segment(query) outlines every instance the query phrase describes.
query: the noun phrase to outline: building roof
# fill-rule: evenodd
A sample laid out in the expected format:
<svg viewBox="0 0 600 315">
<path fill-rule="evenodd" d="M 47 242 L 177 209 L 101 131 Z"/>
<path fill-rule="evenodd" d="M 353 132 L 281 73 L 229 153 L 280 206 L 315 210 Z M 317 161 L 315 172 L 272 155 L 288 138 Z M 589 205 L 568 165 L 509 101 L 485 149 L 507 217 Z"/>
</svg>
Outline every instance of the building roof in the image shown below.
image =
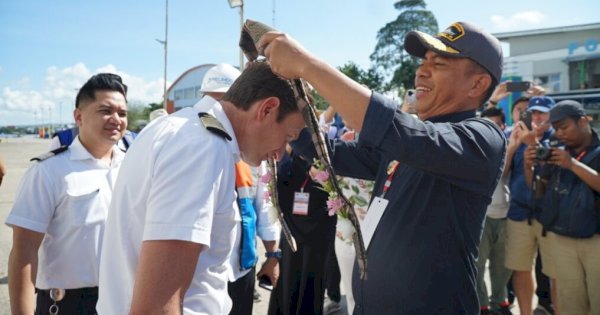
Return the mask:
<svg viewBox="0 0 600 315">
<path fill-rule="evenodd" d="M 540 35 L 558 33 L 570 32 L 591 30 L 600 29 L 600 23 L 589 23 L 591 24 L 586 24 L 567 26 L 549 28 L 518 31 L 511 32 L 497 33 L 491 34 L 500 40 L 507 40 L 511 38 L 518 37 L 522 37 L 536 35 Z"/>
</svg>

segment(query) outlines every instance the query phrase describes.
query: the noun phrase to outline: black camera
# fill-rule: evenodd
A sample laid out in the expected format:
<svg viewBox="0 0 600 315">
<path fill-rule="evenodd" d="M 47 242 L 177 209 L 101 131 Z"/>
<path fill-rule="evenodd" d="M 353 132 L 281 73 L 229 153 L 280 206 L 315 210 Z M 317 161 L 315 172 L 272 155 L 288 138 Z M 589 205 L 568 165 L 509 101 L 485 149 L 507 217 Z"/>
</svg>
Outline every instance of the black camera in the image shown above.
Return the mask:
<svg viewBox="0 0 600 315">
<path fill-rule="evenodd" d="M 556 137 L 552 136 L 548 144 L 548 146 L 545 146 L 541 144 L 538 145 L 535 152 L 535 159 L 539 161 L 548 161 L 551 157 L 552 156 L 551 151 L 552 148 L 559 148 L 563 146 L 563 145 Z"/>
<path fill-rule="evenodd" d="M 539 161 L 546 161 L 550 159 L 551 155 L 551 148 L 549 147 L 539 146 L 536 148 L 535 155 L 535 159 Z"/>
</svg>

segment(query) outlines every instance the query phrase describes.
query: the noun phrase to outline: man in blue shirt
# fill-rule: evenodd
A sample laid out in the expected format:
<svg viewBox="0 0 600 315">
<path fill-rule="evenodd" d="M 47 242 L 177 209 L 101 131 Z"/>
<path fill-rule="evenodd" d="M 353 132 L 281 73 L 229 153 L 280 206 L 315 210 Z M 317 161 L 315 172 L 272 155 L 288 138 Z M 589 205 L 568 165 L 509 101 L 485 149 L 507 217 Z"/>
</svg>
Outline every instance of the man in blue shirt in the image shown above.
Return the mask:
<svg viewBox="0 0 600 315">
<path fill-rule="evenodd" d="M 353 291 L 356 302 L 353 314 L 479 314 L 479 308 L 476 290 L 476 260 L 486 209 L 502 171 L 506 145 L 502 131 L 491 121 L 475 117 L 475 112 L 490 96 L 501 77 L 502 55 L 500 44 L 496 38 L 469 23 L 457 22 L 435 36 L 415 31 L 407 34 L 403 44 L 408 53 L 423 59 L 415 75 L 416 109 L 420 119 L 399 111 L 395 102 L 360 85 L 307 51 L 287 35 L 274 32 L 268 33 L 258 42 L 275 72 L 286 78 L 302 78 L 308 81 L 350 125 L 362 133 L 358 142 L 336 143 L 333 152 L 333 165 L 339 175 L 375 180 L 374 195 L 362 228 L 367 248 L 368 270 L 367 279 L 359 279 L 356 264 L 354 270 Z M 307 153 L 310 146 L 304 143 L 304 137 L 295 149 Z"/>
<path fill-rule="evenodd" d="M 550 278 L 552 299 L 547 295 L 539 295 L 539 305 L 549 311 L 557 306 L 552 306 L 551 300 L 556 303 L 556 287 L 554 280 L 556 272 L 550 256 L 550 244 L 547 238 L 542 237 L 542 226 L 537 220 L 532 201 L 532 192 L 525 178 L 524 167 L 524 153 L 528 144 L 542 143 L 546 145 L 553 131 L 549 122 L 549 112 L 555 103 L 552 98 L 545 96 L 536 96 L 529 99 L 527 111 L 531 114 L 531 132 L 524 127 L 527 124 L 519 122 L 512 130 L 507 149 L 507 172 L 510 171 L 509 187 L 511 192 L 511 199 L 507 219 L 507 232 L 505 266 L 513 271 L 512 282 L 514 291 L 518 301 L 521 314 L 532 314 L 533 309 L 532 302 L 534 290 L 534 280 L 532 273 L 538 251 L 538 245 L 542 263 L 542 272 Z M 542 287 L 540 282 L 537 287 Z M 540 281 L 544 280 L 540 277 Z"/>
</svg>

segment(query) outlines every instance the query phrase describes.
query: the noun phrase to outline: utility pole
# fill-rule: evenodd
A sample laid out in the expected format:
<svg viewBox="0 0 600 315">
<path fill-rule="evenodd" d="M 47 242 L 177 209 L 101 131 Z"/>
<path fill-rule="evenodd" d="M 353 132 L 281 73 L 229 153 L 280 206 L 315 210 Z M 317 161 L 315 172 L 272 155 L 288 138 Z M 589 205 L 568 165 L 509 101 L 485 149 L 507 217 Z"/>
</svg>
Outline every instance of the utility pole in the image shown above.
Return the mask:
<svg viewBox="0 0 600 315">
<path fill-rule="evenodd" d="M 167 68 L 168 34 L 168 0 L 165 0 L 165 35 L 164 40 L 162 40 L 156 39 L 156 41 L 163 45 L 164 49 L 164 61 L 163 92 L 163 107 L 166 111 L 167 109 L 167 102 L 168 98 L 167 91 Z"/>
</svg>

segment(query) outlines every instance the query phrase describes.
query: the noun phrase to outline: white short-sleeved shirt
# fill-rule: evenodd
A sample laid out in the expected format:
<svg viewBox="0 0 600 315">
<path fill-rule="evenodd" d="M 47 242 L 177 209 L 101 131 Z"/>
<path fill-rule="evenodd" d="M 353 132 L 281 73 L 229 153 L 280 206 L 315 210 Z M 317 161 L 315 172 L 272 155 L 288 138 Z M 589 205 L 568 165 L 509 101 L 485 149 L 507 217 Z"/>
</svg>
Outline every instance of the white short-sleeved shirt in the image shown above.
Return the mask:
<svg viewBox="0 0 600 315">
<path fill-rule="evenodd" d="M 112 191 L 124 153 L 115 146 L 113 150 L 113 157 L 110 166 L 92 156 L 83 146 L 77 137 L 66 151 L 31 166 L 22 179 L 16 197 L 13 207 L 5 223 L 10 226 L 18 226 L 26 229 L 45 234 L 38 253 L 38 264 L 36 286 L 41 289 L 58 288 L 69 289 L 98 286 L 98 279 L 101 245 L 105 222 L 112 195 Z"/>
<path fill-rule="evenodd" d="M 239 149 L 231 124 L 219 103 L 214 101 L 208 102 L 200 100 L 204 104 L 199 108 L 185 108 L 169 116 L 161 117 L 144 128 L 128 151 L 122 165 L 122 171 L 115 187 L 111 209 L 107 222 L 103 250 L 111 255 L 104 255 L 101 260 L 98 310 L 100 314 L 127 314 L 131 304 L 136 271 L 143 240 L 182 240 L 209 246 L 201 254 L 191 283 L 185 295 L 183 308 L 185 314 L 227 314 L 231 308 L 231 301 L 227 293 L 228 260 L 230 256 L 235 232 L 235 215 L 238 211 L 235 190 L 235 164 L 240 158 Z M 202 124 L 198 116 L 198 112 L 208 112 L 218 119 L 232 138 L 231 142 L 207 130 Z"/>
</svg>

